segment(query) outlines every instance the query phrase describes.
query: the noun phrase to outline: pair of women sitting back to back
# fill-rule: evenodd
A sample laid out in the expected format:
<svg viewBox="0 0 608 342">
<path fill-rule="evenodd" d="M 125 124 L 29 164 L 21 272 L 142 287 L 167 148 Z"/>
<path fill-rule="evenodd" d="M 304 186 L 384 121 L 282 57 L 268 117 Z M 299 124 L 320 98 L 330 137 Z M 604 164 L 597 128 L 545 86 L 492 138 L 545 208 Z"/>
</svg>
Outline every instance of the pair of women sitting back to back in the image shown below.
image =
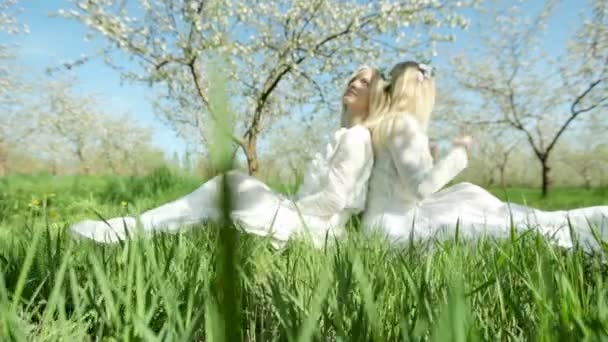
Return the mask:
<svg viewBox="0 0 608 342">
<path fill-rule="evenodd" d="M 581 245 L 588 250 L 596 249 L 600 244 L 590 229 L 595 228 L 599 237 L 608 238 L 608 205 L 564 211 L 549 212 L 501 201 L 481 187 L 468 183 L 462 183 L 440 190 L 465 168 L 472 139 L 467 136 L 456 138 L 452 151 L 435 163 L 430 153 L 427 129 L 435 101 L 435 84 L 429 67 L 415 62 L 402 62 L 393 67 L 387 82 L 376 68 L 362 67 L 352 75 L 343 94 L 342 127 L 337 131 L 323 154 L 316 154 L 310 164 L 303 183 L 294 198 L 282 196 L 257 179 L 238 171 L 231 171 L 225 175 L 231 194 L 232 204 L 230 216 L 245 232 L 269 237 L 278 246 L 294 236 L 307 236 L 317 245 L 322 245 L 327 239 L 342 238 L 345 234 L 344 227 L 351 216 L 363 212 L 362 229 L 366 232 L 381 232 L 389 242 L 397 243 L 413 239 L 446 238 L 453 237 L 457 228 L 460 236 L 473 239 L 483 236 L 508 237 L 512 226 L 521 231 L 535 229 L 562 247 L 573 247 L 572 226 Z M 213 178 L 188 195 L 134 217 L 120 217 L 102 221 L 86 220 L 71 226 L 72 234 L 100 242 L 116 242 L 136 233 L 174 232 L 208 220 L 218 220 L 220 216 L 219 199 L 222 175 Z"/>
</svg>

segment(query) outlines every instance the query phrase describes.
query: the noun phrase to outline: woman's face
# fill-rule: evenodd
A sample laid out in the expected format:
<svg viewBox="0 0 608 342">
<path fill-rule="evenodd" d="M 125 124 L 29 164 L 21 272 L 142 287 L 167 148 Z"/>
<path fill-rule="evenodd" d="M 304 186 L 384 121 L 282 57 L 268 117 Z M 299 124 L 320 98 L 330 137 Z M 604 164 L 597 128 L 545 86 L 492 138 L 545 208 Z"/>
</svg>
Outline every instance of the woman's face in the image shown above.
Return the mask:
<svg viewBox="0 0 608 342">
<path fill-rule="evenodd" d="M 343 103 L 346 107 L 348 113 L 356 115 L 367 114 L 369 110 L 369 87 L 373 74 L 372 69 L 368 68 L 358 73 L 347 86 L 345 93 L 343 95 Z"/>
</svg>

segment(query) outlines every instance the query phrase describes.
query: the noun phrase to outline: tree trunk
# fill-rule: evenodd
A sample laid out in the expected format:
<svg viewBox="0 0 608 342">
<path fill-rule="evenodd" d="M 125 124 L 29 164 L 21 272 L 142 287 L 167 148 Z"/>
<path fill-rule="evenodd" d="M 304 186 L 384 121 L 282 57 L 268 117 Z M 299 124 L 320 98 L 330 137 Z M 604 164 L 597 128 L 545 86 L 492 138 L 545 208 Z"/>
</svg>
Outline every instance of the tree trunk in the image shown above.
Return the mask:
<svg viewBox="0 0 608 342">
<path fill-rule="evenodd" d="M 4 157 L 0 155 L 0 177 L 5 176 L 8 174 L 8 168 L 6 164 L 7 164 L 5 159 L 2 158 Z"/>
<path fill-rule="evenodd" d="M 108 164 L 110 169 L 113 174 L 114 175 L 118 175 L 119 173 L 117 168 L 113 162 L 109 160 L 108 159 Z"/>
<path fill-rule="evenodd" d="M 85 175 L 89 175 L 90 169 L 89 165 L 87 165 L 84 155 L 84 154 L 83 150 L 79 147 L 77 147 L 76 154 L 77 157 L 80 163 L 81 172 L 85 174 Z"/>
<path fill-rule="evenodd" d="M 4 143 L 4 139 L 0 136 L 0 176 L 5 176 L 8 172 L 8 149 L 7 144 Z"/>
<path fill-rule="evenodd" d="M 588 171 L 587 173 L 586 170 L 584 173 L 583 171 L 585 189 L 587 190 L 591 190 L 592 188 L 592 178 Z"/>
<path fill-rule="evenodd" d="M 56 175 L 58 174 L 58 166 L 56 160 L 52 159 L 51 162 L 51 174 L 55 176 Z"/>
<path fill-rule="evenodd" d="M 259 170 L 258 167 L 257 143 L 257 136 L 253 135 L 247 139 L 247 143 L 244 150 L 247 159 L 248 169 L 249 174 L 253 176 L 257 174 Z"/>
<path fill-rule="evenodd" d="M 540 160 L 542 169 L 542 198 L 547 197 L 550 184 L 549 174 L 550 172 L 550 168 L 548 164 L 547 158 L 545 158 Z"/>
<path fill-rule="evenodd" d="M 0 176 L 4 176 L 8 174 L 8 160 L 7 156 L 6 151 L 2 150 L 2 146 L 0 146 Z"/>
<path fill-rule="evenodd" d="M 506 171 L 504 167 L 501 167 L 500 170 L 500 179 L 502 188 L 506 188 L 506 179 L 505 175 Z"/>
</svg>

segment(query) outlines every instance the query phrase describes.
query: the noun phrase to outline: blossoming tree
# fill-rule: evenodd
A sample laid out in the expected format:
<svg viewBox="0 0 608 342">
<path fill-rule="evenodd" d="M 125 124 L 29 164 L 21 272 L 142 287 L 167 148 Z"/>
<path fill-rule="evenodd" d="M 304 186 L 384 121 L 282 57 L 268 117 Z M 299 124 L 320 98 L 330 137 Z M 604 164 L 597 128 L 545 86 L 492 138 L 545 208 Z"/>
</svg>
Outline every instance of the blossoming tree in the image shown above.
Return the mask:
<svg viewBox="0 0 608 342">
<path fill-rule="evenodd" d="M 88 27 L 90 38 L 101 36 L 107 44 L 91 56 L 103 56 L 108 64 L 120 70 L 126 79 L 150 83 L 160 92 L 155 102 L 159 113 L 179 134 L 191 141 L 206 143 L 206 122 L 215 115 L 209 104 L 208 68 L 215 67 L 211 61 L 222 55 L 233 98 L 229 101 L 237 118 L 232 139 L 245 156 L 250 174 L 258 171 L 258 140 L 280 117 L 295 116 L 293 107 L 304 103 L 314 110 L 328 109 L 327 103 L 337 103 L 336 90 L 344 85 L 335 82 L 359 64 L 377 64 L 387 60 L 393 63 L 398 59 L 429 56 L 432 43 L 453 39 L 444 28 L 464 28 L 468 23 L 460 13 L 461 8 L 474 4 L 475 0 L 460 1 L 418 0 L 407 1 L 379 0 L 371 2 L 328 0 L 265 0 L 249 1 L 227 0 L 142 0 L 137 3 L 113 0 L 73 0 L 73 6 L 60 12 L 63 16 L 77 20 Z M 65 64 L 69 67 L 85 62 L 90 56 Z"/>
<path fill-rule="evenodd" d="M 588 15 L 573 35 L 562 56 L 549 56 L 542 51 L 542 34 L 557 2 L 548 0 L 535 18 L 529 18 L 522 14 L 522 8 L 510 3 L 497 12 L 492 12 L 485 18 L 493 23 L 484 32 L 485 36 L 481 38 L 481 49 L 474 55 L 462 55 L 454 58 L 455 76 L 460 84 L 481 99 L 479 123 L 488 124 L 503 129 L 510 129 L 519 134 L 532 150 L 541 167 L 542 195 L 547 195 L 550 184 L 550 158 L 558 142 L 575 121 L 585 114 L 608 107 L 608 2 L 600 0 L 591 1 Z"/>
</svg>

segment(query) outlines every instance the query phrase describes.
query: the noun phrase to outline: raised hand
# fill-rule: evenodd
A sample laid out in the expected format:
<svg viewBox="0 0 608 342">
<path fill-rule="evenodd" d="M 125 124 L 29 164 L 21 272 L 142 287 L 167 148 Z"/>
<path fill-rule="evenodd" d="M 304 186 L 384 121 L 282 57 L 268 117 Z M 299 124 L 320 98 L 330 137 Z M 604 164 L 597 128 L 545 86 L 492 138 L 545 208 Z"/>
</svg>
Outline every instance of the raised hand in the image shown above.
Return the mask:
<svg viewBox="0 0 608 342">
<path fill-rule="evenodd" d="M 460 146 L 464 148 L 467 152 L 468 153 L 472 147 L 473 143 L 473 139 L 472 136 L 468 135 L 463 135 L 458 137 L 453 141 L 453 142 L 455 146 Z"/>
</svg>

